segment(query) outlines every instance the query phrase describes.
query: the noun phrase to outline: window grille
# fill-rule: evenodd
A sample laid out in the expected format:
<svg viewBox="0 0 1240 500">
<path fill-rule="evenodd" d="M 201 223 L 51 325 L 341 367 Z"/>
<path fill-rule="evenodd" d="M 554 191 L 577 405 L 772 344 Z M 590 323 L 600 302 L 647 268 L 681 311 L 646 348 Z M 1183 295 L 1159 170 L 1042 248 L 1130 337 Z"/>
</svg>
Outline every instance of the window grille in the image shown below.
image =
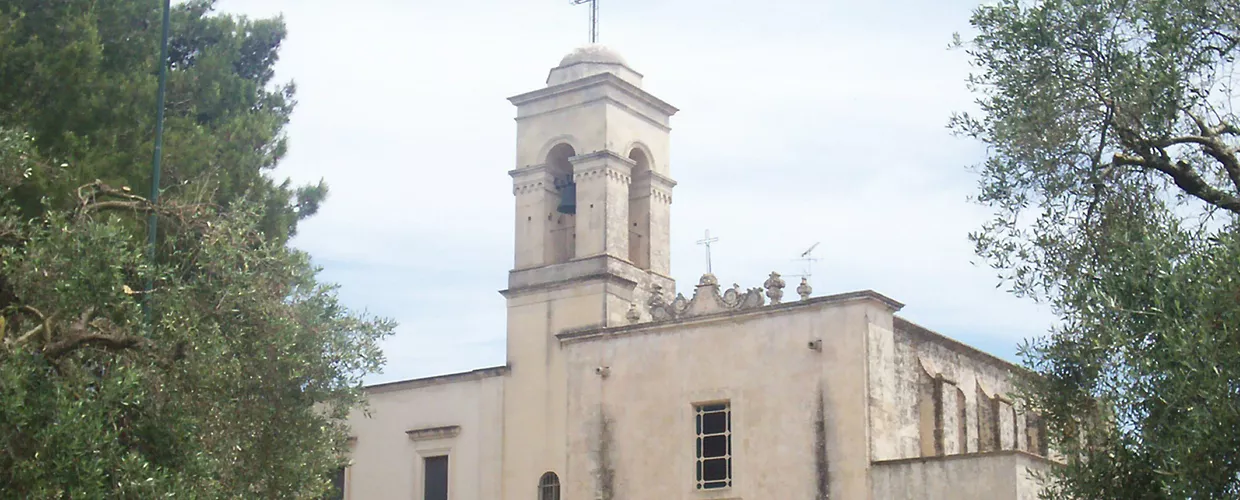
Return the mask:
<svg viewBox="0 0 1240 500">
<path fill-rule="evenodd" d="M 714 489 L 730 487 L 732 483 L 732 459 L 730 406 L 727 402 L 695 406 L 696 434 L 696 489 Z"/>
<path fill-rule="evenodd" d="M 560 500 L 560 483 L 557 475 L 553 472 L 547 472 L 541 476 L 539 483 L 539 500 Z"/>
</svg>

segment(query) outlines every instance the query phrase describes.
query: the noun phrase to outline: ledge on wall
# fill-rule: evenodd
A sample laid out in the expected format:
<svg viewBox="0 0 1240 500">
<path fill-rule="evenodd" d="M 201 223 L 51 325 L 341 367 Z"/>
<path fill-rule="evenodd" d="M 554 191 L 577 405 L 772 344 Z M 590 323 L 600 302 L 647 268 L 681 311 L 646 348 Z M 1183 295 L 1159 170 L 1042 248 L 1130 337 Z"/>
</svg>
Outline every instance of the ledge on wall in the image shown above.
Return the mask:
<svg viewBox="0 0 1240 500">
<path fill-rule="evenodd" d="M 406 433 L 410 440 L 417 441 L 452 438 L 460 434 L 461 427 L 458 425 L 443 426 L 407 430 Z"/>
</svg>

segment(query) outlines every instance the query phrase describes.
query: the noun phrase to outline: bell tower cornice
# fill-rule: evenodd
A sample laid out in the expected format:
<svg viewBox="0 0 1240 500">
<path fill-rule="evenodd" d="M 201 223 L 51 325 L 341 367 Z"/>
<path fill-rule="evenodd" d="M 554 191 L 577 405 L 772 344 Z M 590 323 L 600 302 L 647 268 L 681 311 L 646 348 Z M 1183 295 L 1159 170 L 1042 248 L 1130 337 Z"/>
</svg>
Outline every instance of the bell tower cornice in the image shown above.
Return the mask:
<svg viewBox="0 0 1240 500">
<path fill-rule="evenodd" d="M 637 162 L 609 150 L 603 150 L 576 156 L 568 159 L 574 166 L 574 180 L 579 183 L 598 177 L 603 177 L 626 185 L 630 183 L 632 171 Z"/>
<path fill-rule="evenodd" d="M 648 193 L 654 199 L 666 205 L 670 205 L 672 201 L 672 195 L 673 189 L 677 184 L 673 179 L 654 171 L 648 170 L 632 176 L 630 191 L 632 193 Z M 636 194 L 633 196 L 638 196 L 641 194 Z"/>
<path fill-rule="evenodd" d="M 676 107 L 656 97 L 637 86 L 611 73 L 603 73 L 510 97 L 509 101 L 518 108 L 517 122 L 569 108 L 601 101 L 605 101 L 624 108 L 663 129 L 670 130 L 669 118 L 680 110 Z"/>
<path fill-rule="evenodd" d="M 536 192 L 547 191 L 554 192 L 556 189 L 554 183 L 554 177 L 550 170 L 546 164 L 539 164 L 537 165 L 532 165 L 509 171 L 508 173 L 513 179 L 513 194 L 517 195 Z"/>
</svg>

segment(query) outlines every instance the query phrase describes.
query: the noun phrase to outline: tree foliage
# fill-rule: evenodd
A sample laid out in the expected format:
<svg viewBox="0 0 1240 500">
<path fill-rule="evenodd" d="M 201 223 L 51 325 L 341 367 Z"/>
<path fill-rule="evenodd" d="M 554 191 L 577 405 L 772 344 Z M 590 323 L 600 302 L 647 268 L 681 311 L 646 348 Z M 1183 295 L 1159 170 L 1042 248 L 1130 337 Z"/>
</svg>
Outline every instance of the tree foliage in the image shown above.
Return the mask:
<svg viewBox="0 0 1240 500">
<path fill-rule="evenodd" d="M 980 167 L 979 201 L 994 208 L 996 217 L 972 236 L 979 254 L 987 258 L 1016 293 L 1049 303 L 1062 320 L 1049 336 L 1022 345 L 1022 358 L 1037 376 L 1025 380 L 1025 402 L 1045 417 L 1054 445 L 1064 453 L 1065 466 L 1055 470 L 1048 498 L 1237 498 L 1240 494 L 1240 261 L 1240 163 L 1240 122 L 1232 105 L 1235 59 L 1240 39 L 1240 3 L 1228 0 L 1006 0 L 976 9 L 971 22 L 977 34 L 959 42 L 971 56 L 976 70 L 968 80 L 981 108 L 981 115 L 957 114 L 951 122 L 954 131 L 983 141 L 989 157 Z"/>
<path fill-rule="evenodd" d="M 66 171 L 52 179 L 33 178 L 12 195 L 28 216 L 44 210 L 41 198 L 50 196 L 53 207 L 62 208 L 75 202 L 68 192 L 96 178 L 113 185 L 129 184 L 137 193 L 150 193 L 149 166 L 152 159 L 162 2 L 134 0 L 0 0 L 0 123 L 20 126 L 34 137 L 36 148 L 67 163 Z M 288 144 L 283 132 L 295 103 L 293 84 L 274 85 L 274 67 L 286 30 L 281 19 L 254 20 L 212 13 L 214 0 L 191 0 L 176 7 L 172 16 L 162 184 L 169 194 L 196 197 L 225 207 L 243 194 L 261 206 L 264 233 L 281 240 L 294 233 L 297 219 L 313 214 L 327 192 L 324 184 L 294 188 L 287 181 L 278 184 L 265 175 L 285 154 Z"/>
<path fill-rule="evenodd" d="M 291 106 L 291 87 L 273 86 L 271 69 L 284 28 L 278 20 L 252 21 L 209 13 L 210 2 L 194 1 L 175 7 L 166 153 L 168 188 L 157 204 L 142 196 L 149 174 L 158 47 L 158 1 L 0 0 L 0 498 L 315 498 L 328 488 L 328 473 L 339 466 L 347 446 L 344 418 L 361 403 L 361 376 L 377 370 L 383 359 L 377 343 L 393 329 L 390 321 L 353 313 L 337 301 L 334 287 L 320 282 L 308 256 L 285 245 L 297 219 L 312 213 L 324 194 L 321 185 L 295 190 L 266 176 L 285 150 L 282 130 Z M 148 258 L 143 220 L 155 213 L 161 232 L 154 266 Z"/>
</svg>

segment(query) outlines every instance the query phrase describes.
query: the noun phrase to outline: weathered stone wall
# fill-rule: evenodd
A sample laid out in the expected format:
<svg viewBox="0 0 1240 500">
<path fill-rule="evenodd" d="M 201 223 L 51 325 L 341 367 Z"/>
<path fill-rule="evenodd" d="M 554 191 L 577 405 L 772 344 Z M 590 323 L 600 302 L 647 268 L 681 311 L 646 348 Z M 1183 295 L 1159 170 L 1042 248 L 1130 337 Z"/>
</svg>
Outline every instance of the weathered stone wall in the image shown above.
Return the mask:
<svg viewBox="0 0 1240 500">
<path fill-rule="evenodd" d="M 740 312 L 606 330 L 585 336 L 568 337 L 564 342 L 568 389 L 566 470 L 562 471 L 563 498 L 656 498 L 660 500 L 722 498 L 864 498 L 867 493 L 867 436 L 865 373 L 866 332 L 872 322 L 890 329 L 890 305 L 873 299 L 853 299 L 843 302 L 791 303 Z M 694 404 L 728 401 L 732 408 L 733 486 L 725 491 L 696 491 Z M 810 341 L 822 339 L 821 350 L 810 348 Z"/>
<path fill-rule="evenodd" d="M 423 462 L 424 457 L 447 454 L 449 458 L 449 482 L 454 500 L 492 500 L 500 497 L 502 406 L 505 366 L 457 374 L 380 385 L 367 388 L 370 416 L 356 410 L 350 415 L 349 423 L 354 440 L 351 456 L 352 464 L 346 473 L 346 499 L 359 500 L 409 499 L 421 497 Z"/>
<path fill-rule="evenodd" d="M 884 401 L 871 400 L 875 432 L 872 446 L 876 460 L 887 460 L 946 454 L 1001 450 L 1038 451 L 1036 431 L 1031 444 L 1026 414 L 1015 407 L 1009 396 L 1014 365 L 897 317 L 894 321 L 891 344 L 871 351 L 890 355 L 871 359 L 872 370 L 891 369 L 892 376 L 882 373 L 871 377 L 872 393 L 889 399 Z M 884 342 L 884 335 L 872 335 L 871 342 Z"/>
<path fill-rule="evenodd" d="M 1046 469 L 1051 464 L 1042 458 L 1018 451 L 1000 451 L 940 457 L 932 457 L 876 462 L 872 466 L 870 499 L 880 500 L 993 500 L 998 499 L 1037 500 L 1041 484 L 1029 473 Z"/>
</svg>

